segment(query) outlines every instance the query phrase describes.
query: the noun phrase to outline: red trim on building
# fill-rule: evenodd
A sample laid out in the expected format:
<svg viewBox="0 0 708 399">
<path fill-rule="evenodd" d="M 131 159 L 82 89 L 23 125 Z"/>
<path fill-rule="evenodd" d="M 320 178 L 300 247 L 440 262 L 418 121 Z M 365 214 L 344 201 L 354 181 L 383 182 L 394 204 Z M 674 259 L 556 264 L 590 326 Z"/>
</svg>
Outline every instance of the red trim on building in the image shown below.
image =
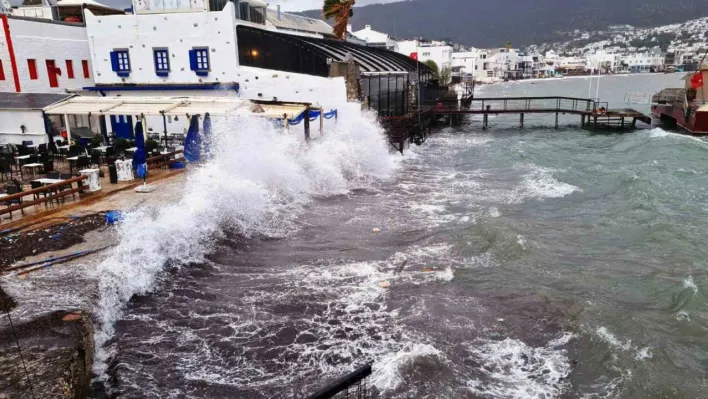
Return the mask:
<svg viewBox="0 0 708 399">
<path fill-rule="evenodd" d="M 9 28 L 9 24 L 7 19 L 7 15 L 4 14 L 0 16 L 2 20 L 4 33 L 10 58 L 10 61 L 13 75 L 15 88 L 16 92 L 21 92 L 20 82 L 16 60 L 13 46 Z"/>
<path fill-rule="evenodd" d="M 2 60 L 0 60 L 0 80 L 5 80 L 5 76 L 4 69 L 2 62 Z"/>
<path fill-rule="evenodd" d="M 89 64 L 87 60 L 82 60 L 83 76 L 87 79 L 90 77 Z"/>
<path fill-rule="evenodd" d="M 67 76 L 68 79 L 74 79 L 73 61 L 71 60 L 66 60 L 66 64 Z"/>
</svg>

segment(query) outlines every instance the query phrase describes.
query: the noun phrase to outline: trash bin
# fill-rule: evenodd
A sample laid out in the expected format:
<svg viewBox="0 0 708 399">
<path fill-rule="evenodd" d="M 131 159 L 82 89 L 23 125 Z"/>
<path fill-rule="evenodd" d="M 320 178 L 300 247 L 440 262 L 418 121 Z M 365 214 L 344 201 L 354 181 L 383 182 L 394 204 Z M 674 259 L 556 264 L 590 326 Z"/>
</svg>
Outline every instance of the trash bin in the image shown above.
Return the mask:
<svg viewBox="0 0 708 399">
<path fill-rule="evenodd" d="M 110 183 L 113 184 L 117 184 L 118 182 L 118 176 L 116 166 L 115 164 L 109 164 L 108 168 L 109 170 Z"/>
</svg>

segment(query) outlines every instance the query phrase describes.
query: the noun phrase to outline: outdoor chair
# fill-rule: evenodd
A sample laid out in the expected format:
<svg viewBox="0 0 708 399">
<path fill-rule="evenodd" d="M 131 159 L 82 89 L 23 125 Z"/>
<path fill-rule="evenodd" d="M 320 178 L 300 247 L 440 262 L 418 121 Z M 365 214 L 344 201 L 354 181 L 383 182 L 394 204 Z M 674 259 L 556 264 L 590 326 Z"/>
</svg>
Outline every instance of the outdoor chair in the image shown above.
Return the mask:
<svg viewBox="0 0 708 399">
<path fill-rule="evenodd" d="M 54 171 L 54 165 L 53 161 L 49 160 L 44 162 L 43 163 L 43 173 L 48 173 Z"/>
<path fill-rule="evenodd" d="M 60 179 L 60 173 L 57 171 L 51 171 L 47 173 L 47 178 L 52 179 Z"/>
<path fill-rule="evenodd" d="M 0 158 L 0 177 L 3 181 L 5 180 L 5 176 L 9 176 L 9 179 L 12 179 L 13 171 L 9 163 L 4 159 Z"/>
<path fill-rule="evenodd" d="M 31 188 L 34 190 L 35 189 L 44 187 L 42 183 L 38 181 L 30 181 Z M 34 193 L 33 196 L 35 200 L 39 200 L 42 195 L 45 199 L 47 196 L 47 191 L 40 193 Z"/>
<path fill-rule="evenodd" d="M 4 200 L 0 199 L 0 204 L 7 206 L 8 209 L 13 205 L 22 205 L 22 198 L 18 198 L 16 199 L 8 200 Z M 11 195 L 16 194 L 21 192 L 22 190 L 15 185 L 7 185 L 6 188 L 6 194 Z M 20 209 L 23 216 L 24 216 L 24 209 Z M 10 212 L 10 219 L 12 219 L 12 212 Z"/>
<path fill-rule="evenodd" d="M 48 151 L 48 145 L 46 144 L 40 144 L 38 147 L 38 151 L 41 153 L 47 153 Z"/>
<path fill-rule="evenodd" d="M 70 183 L 65 185 L 60 186 L 59 191 L 62 192 L 65 190 L 70 190 L 72 189 L 72 185 Z M 64 180 L 67 180 L 72 178 L 72 174 L 66 174 L 62 173 L 61 175 L 60 173 L 60 178 Z M 76 199 L 75 194 L 76 193 L 72 193 L 74 200 Z M 66 199 L 62 196 L 62 200 Z"/>
<path fill-rule="evenodd" d="M 89 168 L 91 163 L 91 159 L 89 157 L 85 156 L 79 156 L 79 157 L 76 164 L 77 166 L 77 172 L 80 170 Z"/>
<path fill-rule="evenodd" d="M 100 151 L 94 150 L 91 155 L 91 164 L 100 167 L 101 163 L 101 155 Z"/>
<path fill-rule="evenodd" d="M 33 141 L 29 140 L 25 140 L 23 141 L 22 142 L 22 146 L 28 146 L 33 144 Z"/>
</svg>

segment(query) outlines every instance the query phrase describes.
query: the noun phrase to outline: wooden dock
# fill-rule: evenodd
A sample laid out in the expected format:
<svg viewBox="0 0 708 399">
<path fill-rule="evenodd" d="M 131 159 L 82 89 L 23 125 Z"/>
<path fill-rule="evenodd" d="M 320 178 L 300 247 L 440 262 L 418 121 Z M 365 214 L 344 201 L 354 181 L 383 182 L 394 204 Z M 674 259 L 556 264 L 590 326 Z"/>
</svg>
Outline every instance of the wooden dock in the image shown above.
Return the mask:
<svg viewBox="0 0 708 399">
<path fill-rule="evenodd" d="M 540 114 L 555 115 L 555 127 L 559 128 L 559 115 L 564 114 L 579 115 L 581 119 L 581 127 L 588 129 L 632 129 L 636 127 L 636 122 L 640 121 L 647 124 L 651 124 L 651 117 L 632 109 L 608 109 L 608 103 L 590 99 L 569 97 L 553 96 L 555 97 L 534 97 L 468 98 L 461 102 L 466 106 L 449 107 L 442 103 L 433 106 L 421 107 L 420 111 L 422 115 L 433 116 L 448 116 L 452 125 L 457 120 L 456 116 L 469 115 L 483 115 L 483 129 L 487 129 L 489 125 L 489 115 L 510 114 L 519 114 L 520 127 L 524 127 L 524 118 L 526 114 Z"/>
</svg>

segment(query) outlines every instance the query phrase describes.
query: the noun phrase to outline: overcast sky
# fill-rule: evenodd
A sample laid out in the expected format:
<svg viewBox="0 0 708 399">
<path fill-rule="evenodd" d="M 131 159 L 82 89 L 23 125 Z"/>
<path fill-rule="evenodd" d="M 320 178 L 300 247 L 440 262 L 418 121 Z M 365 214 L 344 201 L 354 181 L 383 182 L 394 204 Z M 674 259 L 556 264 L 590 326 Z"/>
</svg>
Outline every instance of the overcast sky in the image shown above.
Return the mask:
<svg viewBox="0 0 708 399">
<path fill-rule="evenodd" d="M 280 4 L 283 10 L 290 11 L 296 11 L 318 9 L 322 6 L 324 0 L 265 0 L 269 5 L 274 6 Z M 118 8 L 129 8 L 132 0 L 95 0 L 101 3 Z M 376 3 L 388 3 L 403 0 L 356 0 L 356 6 L 363 6 Z M 22 4 L 22 0 L 10 0 L 10 3 L 17 5 Z"/>
</svg>

